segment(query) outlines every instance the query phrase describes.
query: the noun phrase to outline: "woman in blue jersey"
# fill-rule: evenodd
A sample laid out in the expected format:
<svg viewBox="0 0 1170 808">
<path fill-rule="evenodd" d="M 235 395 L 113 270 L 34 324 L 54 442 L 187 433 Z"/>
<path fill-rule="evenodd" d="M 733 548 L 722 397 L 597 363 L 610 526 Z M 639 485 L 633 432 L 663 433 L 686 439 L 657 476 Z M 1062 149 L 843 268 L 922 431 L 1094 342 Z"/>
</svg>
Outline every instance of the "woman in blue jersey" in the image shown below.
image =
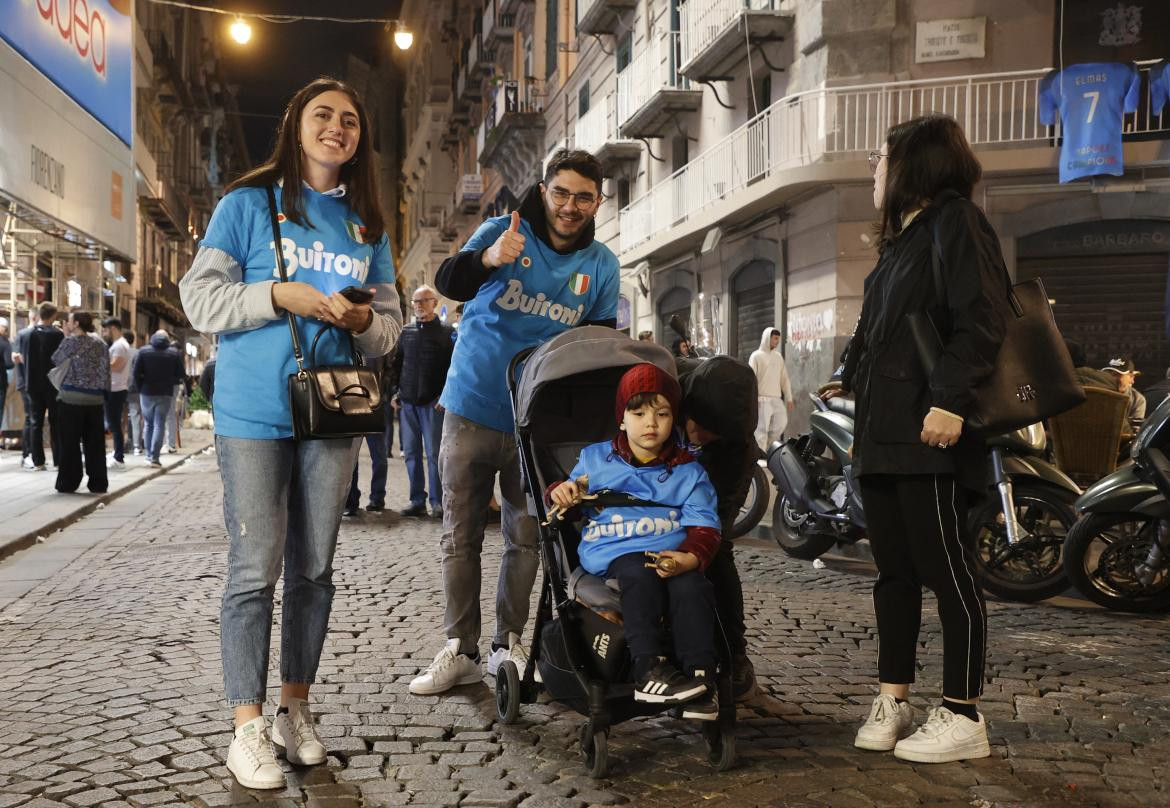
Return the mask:
<svg viewBox="0 0 1170 808">
<path fill-rule="evenodd" d="M 349 363 L 348 330 L 363 356 L 383 356 L 391 351 L 402 328 L 391 254 L 381 211 L 367 119 L 357 93 L 341 82 L 319 78 L 297 92 L 286 107 L 270 159 L 234 182 L 216 208 L 194 263 L 180 285 L 185 310 L 196 329 L 219 335 L 216 375 L 216 445 L 224 488 L 224 513 L 230 540 L 227 580 L 221 610 L 221 644 L 227 701 L 235 712 L 235 730 L 226 765 L 241 784 L 251 788 L 282 788 L 285 778 L 274 756 L 273 741 L 293 765 L 324 763 L 327 750 L 315 732 L 307 700 L 325 638 L 333 593 L 332 564 L 342 509 L 358 447 L 355 439 L 295 441 L 286 380 L 296 369 L 285 312 L 296 315 L 306 350 L 321 329 L 328 329 L 317 347 L 317 364 Z M 283 564 L 284 574 L 280 664 L 281 696 L 271 735 L 263 715 L 274 592 Z M 268 187 L 274 187 L 288 283 L 279 282 L 267 198 Z M 365 287 L 375 294 L 371 304 L 354 304 L 338 292 L 349 286 Z"/>
</svg>

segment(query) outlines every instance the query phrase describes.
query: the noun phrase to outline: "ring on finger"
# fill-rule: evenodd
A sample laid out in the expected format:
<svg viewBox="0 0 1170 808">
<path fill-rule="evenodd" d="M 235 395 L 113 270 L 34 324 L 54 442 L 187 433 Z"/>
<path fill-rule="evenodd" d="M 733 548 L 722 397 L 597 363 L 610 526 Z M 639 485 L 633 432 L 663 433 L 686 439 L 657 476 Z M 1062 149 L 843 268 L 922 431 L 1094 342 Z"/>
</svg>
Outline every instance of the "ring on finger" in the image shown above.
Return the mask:
<svg viewBox="0 0 1170 808">
<path fill-rule="evenodd" d="M 948 448 L 949 444 L 946 442 L 941 442 L 938 444 L 938 448 L 943 449 L 944 449 Z"/>
</svg>

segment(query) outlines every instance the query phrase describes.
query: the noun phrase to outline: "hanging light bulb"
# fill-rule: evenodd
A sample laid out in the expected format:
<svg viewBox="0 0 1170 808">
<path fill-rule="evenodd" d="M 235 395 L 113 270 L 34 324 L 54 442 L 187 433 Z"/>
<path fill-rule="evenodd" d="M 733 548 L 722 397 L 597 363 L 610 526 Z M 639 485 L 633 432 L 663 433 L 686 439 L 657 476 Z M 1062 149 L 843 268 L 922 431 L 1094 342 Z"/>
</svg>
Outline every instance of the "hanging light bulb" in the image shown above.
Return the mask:
<svg viewBox="0 0 1170 808">
<path fill-rule="evenodd" d="M 238 44 L 243 45 L 249 43 L 252 33 L 251 26 L 241 17 L 237 16 L 235 20 L 231 25 L 229 30 L 232 37 Z"/>
<path fill-rule="evenodd" d="M 395 27 L 393 38 L 395 45 L 401 50 L 406 50 L 410 49 L 413 43 L 413 33 L 402 24 L 398 23 Z"/>
</svg>

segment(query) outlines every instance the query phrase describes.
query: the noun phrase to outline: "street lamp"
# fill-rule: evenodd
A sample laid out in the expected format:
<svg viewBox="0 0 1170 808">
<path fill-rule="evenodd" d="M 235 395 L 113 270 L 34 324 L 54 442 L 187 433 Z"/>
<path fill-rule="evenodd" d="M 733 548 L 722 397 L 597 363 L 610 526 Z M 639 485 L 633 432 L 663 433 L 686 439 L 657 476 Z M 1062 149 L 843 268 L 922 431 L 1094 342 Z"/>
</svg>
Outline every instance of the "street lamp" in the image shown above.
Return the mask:
<svg viewBox="0 0 1170 808">
<path fill-rule="evenodd" d="M 250 40 L 252 33 L 251 26 L 241 17 L 237 16 L 235 20 L 230 27 L 230 34 L 235 41 L 241 45 L 247 44 Z"/>
<path fill-rule="evenodd" d="M 393 31 L 393 41 L 397 48 L 401 50 L 407 50 L 411 48 L 413 43 L 413 33 L 400 21 L 395 20 L 387 24 L 387 28 Z"/>
</svg>

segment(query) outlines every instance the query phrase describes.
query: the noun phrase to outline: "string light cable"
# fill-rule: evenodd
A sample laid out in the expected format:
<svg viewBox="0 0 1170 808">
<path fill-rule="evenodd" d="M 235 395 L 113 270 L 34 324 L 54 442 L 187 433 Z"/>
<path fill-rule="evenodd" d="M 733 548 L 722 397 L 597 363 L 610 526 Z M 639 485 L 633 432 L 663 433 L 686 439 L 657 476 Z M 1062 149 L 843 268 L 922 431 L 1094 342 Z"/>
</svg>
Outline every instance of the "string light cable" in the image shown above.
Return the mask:
<svg viewBox="0 0 1170 808">
<path fill-rule="evenodd" d="M 413 34 L 401 19 L 395 18 L 364 17 L 360 18 L 317 15 L 287 15 L 237 11 L 175 0 L 147 0 L 154 4 L 233 17 L 235 21 L 231 27 L 231 36 L 241 45 L 245 44 L 251 39 L 251 31 L 245 20 L 255 19 L 278 24 L 286 24 L 305 21 L 342 23 L 347 24 L 379 24 L 392 33 L 395 45 L 401 50 L 408 50 L 413 45 Z"/>
<path fill-rule="evenodd" d="M 328 16 L 308 15 L 279 15 L 228 10 L 214 7 L 184 2 L 180 0 L 147 0 L 153 4 L 169 6 L 185 9 L 234 17 L 259 19 L 267 22 L 284 24 L 305 21 L 314 21 L 359 24 L 371 24 L 402 25 L 402 20 L 395 18 L 345 18 Z"/>
</svg>

